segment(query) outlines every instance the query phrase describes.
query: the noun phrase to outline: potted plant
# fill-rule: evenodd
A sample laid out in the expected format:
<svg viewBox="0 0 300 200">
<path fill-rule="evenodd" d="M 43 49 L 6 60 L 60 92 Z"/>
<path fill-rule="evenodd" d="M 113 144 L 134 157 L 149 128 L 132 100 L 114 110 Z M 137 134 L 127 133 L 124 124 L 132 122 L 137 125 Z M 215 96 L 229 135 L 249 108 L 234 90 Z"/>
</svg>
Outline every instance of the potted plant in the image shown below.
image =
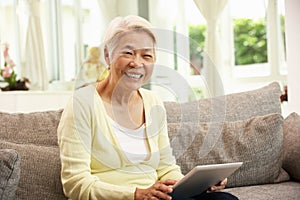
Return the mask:
<svg viewBox="0 0 300 200">
<path fill-rule="evenodd" d="M 4 49 L 3 53 L 4 57 L 4 68 L 0 69 L 0 76 L 2 77 L 3 81 L 7 83 L 7 86 L 1 88 L 2 91 L 21 90 L 28 90 L 28 88 L 25 83 L 30 81 L 26 78 L 25 78 L 22 80 L 17 80 L 17 75 L 14 70 L 15 65 L 14 61 L 10 58 L 8 51 L 9 51 L 9 46 L 6 42 L 4 45 Z"/>
</svg>

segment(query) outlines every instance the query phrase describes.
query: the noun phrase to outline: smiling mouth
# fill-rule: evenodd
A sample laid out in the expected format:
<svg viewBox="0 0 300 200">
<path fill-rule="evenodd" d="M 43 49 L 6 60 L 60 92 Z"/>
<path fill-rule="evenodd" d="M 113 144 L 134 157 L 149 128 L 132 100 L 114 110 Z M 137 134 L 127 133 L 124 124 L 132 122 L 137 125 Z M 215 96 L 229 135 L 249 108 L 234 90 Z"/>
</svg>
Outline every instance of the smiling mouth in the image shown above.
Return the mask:
<svg viewBox="0 0 300 200">
<path fill-rule="evenodd" d="M 139 79 L 144 75 L 141 74 L 137 74 L 133 73 L 125 72 L 125 75 L 130 78 Z"/>
</svg>

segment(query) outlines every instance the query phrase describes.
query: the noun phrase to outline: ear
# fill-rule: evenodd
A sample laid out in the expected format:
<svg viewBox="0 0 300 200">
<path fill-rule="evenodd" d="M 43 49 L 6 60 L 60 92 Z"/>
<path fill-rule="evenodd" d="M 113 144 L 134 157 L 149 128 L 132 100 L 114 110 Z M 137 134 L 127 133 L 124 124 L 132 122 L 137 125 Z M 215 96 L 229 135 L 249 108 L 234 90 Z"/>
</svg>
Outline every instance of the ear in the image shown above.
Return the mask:
<svg viewBox="0 0 300 200">
<path fill-rule="evenodd" d="M 110 62 L 109 53 L 106 45 L 104 48 L 104 57 L 107 65 L 110 65 Z"/>
</svg>

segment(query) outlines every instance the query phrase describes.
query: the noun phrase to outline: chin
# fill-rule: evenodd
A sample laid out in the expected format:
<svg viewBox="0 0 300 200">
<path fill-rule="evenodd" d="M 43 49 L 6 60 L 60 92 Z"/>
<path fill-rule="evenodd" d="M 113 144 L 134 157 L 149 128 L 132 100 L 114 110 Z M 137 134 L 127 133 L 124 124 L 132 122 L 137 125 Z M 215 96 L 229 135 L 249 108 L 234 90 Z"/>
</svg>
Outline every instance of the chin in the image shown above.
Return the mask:
<svg viewBox="0 0 300 200">
<path fill-rule="evenodd" d="M 126 82 L 128 83 L 123 84 L 123 88 L 126 90 L 128 90 L 132 91 L 137 90 L 141 88 L 143 84 L 139 83 L 130 83 Z"/>
</svg>

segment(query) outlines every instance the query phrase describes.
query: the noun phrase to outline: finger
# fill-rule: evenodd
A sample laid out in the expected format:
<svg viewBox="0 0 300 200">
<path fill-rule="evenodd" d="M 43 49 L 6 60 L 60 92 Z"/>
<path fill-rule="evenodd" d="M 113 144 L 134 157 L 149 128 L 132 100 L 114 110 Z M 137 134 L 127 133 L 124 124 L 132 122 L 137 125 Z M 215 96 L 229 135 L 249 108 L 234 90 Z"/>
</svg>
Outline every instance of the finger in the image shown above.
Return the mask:
<svg viewBox="0 0 300 200">
<path fill-rule="evenodd" d="M 225 186 L 213 186 L 208 190 L 211 191 L 217 191 L 221 190 L 225 188 Z"/>
<path fill-rule="evenodd" d="M 153 196 L 159 199 L 171 200 L 172 198 L 172 197 L 165 193 L 158 190 L 153 190 L 152 195 L 153 193 Z"/>
<path fill-rule="evenodd" d="M 225 179 L 221 181 L 217 184 L 214 186 L 226 186 L 227 182 L 227 178 L 225 178 Z"/>
<path fill-rule="evenodd" d="M 223 185 L 221 186 L 217 186 L 217 190 L 221 190 L 225 188 L 225 186 Z"/>
<path fill-rule="evenodd" d="M 215 191 L 216 190 L 216 186 L 212 186 L 207 190 L 210 191 Z"/>
<path fill-rule="evenodd" d="M 161 182 L 160 183 L 156 183 L 154 186 L 155 189 L 164 193 L 170 193 L 174 190 L 172 188 L 167 185 L 166 185 Z"/>
<path fill-rule="evenodd" d="M 223 186 L 225 186 L 227 184 L 228 180 L 226 177 L 223 181 L 221 181 L 220 185 Z"/>
<path fill-rule="evenodd" d="M 169 186 L 170 185 L 175 185 L 177 181 L 176 180 L 172 180 L 168 179 L 160 182 L 162 183 Z"/>
</svg>

